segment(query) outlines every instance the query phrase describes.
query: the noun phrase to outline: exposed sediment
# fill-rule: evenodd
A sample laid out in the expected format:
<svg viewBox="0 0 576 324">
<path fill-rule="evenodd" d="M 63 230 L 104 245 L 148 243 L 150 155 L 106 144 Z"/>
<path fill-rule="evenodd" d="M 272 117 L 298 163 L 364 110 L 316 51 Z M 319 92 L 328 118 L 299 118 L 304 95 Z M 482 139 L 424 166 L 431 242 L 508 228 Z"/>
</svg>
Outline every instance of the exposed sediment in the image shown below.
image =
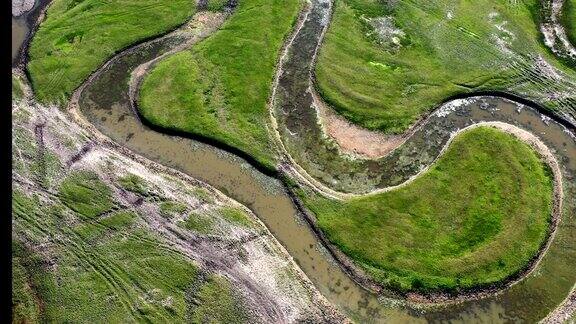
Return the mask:
<svg viewBox="0 0 576 324">
<path fill-rule="evenodd" d="M 571 323 L 570 319 L 574 320 L 574 318 L 576 315 L 576 286 L 574 286 L 569 296 L 552 312 L 545 318 L 540 322 L 546 324 L 567 323 Z"/>
<path fill-rule="evenodd" d="M 27 12 L 33 8 L 35 3 L 35 0 L 12 0 L 12 16 L 16 17 L 21 15 Z"/>
<path fill-rule="evenodd" d="M 551 0 L 543 2 L 544 12 L 549 14 L 545 16 L 543 23 L 539 26 L 544 37 L 544 43 L 550 48 L 552 52 L 560 57 L 568 59 L 573 63 L 576 64 L 576 50 L 575 45 L 571 43 L 567 36 L 564 26 L 560 22 L 560 17 L 562 14 L 562 10 L 565 0 Z"/>
</svg>

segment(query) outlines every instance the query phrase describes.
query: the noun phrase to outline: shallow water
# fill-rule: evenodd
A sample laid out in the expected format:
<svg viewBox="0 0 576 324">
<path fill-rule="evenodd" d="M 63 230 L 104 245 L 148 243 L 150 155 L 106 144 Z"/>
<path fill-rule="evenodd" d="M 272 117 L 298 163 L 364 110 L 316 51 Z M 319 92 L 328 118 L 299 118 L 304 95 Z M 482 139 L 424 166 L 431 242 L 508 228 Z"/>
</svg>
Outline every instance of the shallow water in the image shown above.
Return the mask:
<svg viewBox="0 0 576 324">
<path fill-rule="evenodd" d="M 14 66 L 25 60 L 24 59 L 24 55 L 20 55 L 22 51 L 26 51 L 29 39 L 29 34 L 36 25 L 39 16 L 43 9 L 49 4 L 51 0 L 36 0 L 33 7 L 28 11 L 17 17 L 12 16 L 12 65 Z"/>
<path fill-rule="evenodd" d="M 12 17 L 12 62 L 14 62 L 17 58 L 21 47 L 29 31 L 29 27 L 28 26 L 25 18 L 21 17 Z"/>
<path fill-rule="evenodd" d="M 89 85 L 84 90 L 80 100 L 81 111 L 99 130 L 119 143 L 146 157 L 168 166 L 178 169 L 215 187 L 252 209 L 288 251 L 324 296 L 354 319 L 365 322 L 447 321 L 464 322 L 474 321 L 491 322 L 522 321 L 532 322 L 543 317 L 565 297 L 576 279 L 576 236 L 572 234 L 575 221 L 575 204 L 576 142 L 562 126 L 552 121 L 545 123 L 539 113 L 527 107 L 518 113 L 516 104 L 496 98 L 486 98 L 492 108 L 484 109 L 480 101 L 464 106 L 442 118 L 442 125 L 447 123 L 457 128 L 482 120 L 503 120 L 519 125 L 537 134 L 547 144 L 556 150 L 556 154 L 563 166 L 563 172 L 567 183 L 565 189 L 568 198 L 564 206 L 565 212 L 553 245 L 535 272 L 520 283 L 498 296 L 435 309 L 419 310 L 398 305 L 401 301 L 380 299 L 363 289 L 350 279 L 327 253 L 305 221 L 299 215 L 283 186 L 278 180 L 262 174 L 243 160 L 229 153 L 191 139 L 161 134 L 142 125 L 132 110 L 127 94 L 129 73 L 137 65 L 153 58 L 181 41 L 175 37 L 147 46 L 143 46 L 129 54 L 123 54 Z"/>
<path fill-rule="evenodd" d="M 80 100 L 81 111 L 99 130 L 117 142 L 146 157 L 184 172 L 213 186 L 250 208 L 267 226 L 273 234 L 291 254 L 294 259 L 325 296 L 350 313 L 357 313 L 363 317 L 378 317 L 379 303 L 372 295 L 355 284 L 337 265 L 324 249 L 304 220 L 302 219 L 280 181 L 259 172 L 243 160 L 227 152 L 190 139 L 161 134 L 143 125 L 132 111 L 127 94 L 128 87 L 127 82 L 130 71 L 139 64 L 149 60 L 171 46 L 172 41 L 166 41 L 161 44 L 152 45 L 122 57 L 110 66 L 84 90 Z M 116 80 L 115 87 L 109 87 L 112 80 Z"/>
</svg>

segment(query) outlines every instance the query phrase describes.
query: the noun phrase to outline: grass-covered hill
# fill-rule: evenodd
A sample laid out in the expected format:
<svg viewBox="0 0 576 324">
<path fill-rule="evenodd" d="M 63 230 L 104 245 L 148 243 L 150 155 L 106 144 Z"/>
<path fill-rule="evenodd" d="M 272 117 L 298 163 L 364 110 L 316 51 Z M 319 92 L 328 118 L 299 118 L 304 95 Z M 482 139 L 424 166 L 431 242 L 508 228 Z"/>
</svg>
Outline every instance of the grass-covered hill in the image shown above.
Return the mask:
<svg viewBox="0 0 576 324">
<path fill-rule="evenodd" d="M 317 89 L 326 101 L 347 119 L 366 128 L 391 133 L 401 133 L 424 115 L 452 96 L 479 91 L 504 91 L 525 97 L 560 113 L 576 114 L 576 66 L 568 66 L 555 58 L 544 44 L 539 25 L 541 18 L 540 2 L 536 0 L 511 1 L 503 0 L 458 1 L 440 0 L 382 1 L 378 0 L 336 0 L 332 20 L 319 53 L 315 72 Z"/>
<path fill-rule="evenodd" d="M 28 67 L 35 92 L 41 102 L 66 102 L 74 91 L 89 75 L 117 52 L 140 40 L 151 37 L 176 27 L 184 22 L 195 10 L 195 2 L 187 0 L 113 0 L 109 1 L 93 0 L 52 0 L 44 20 L 33 37 L 29 50 L 29 60 Z"/>
<path fill-rule="evenodd" d="M 303 194 L 304 203 L 317 217 L 319 226 L 329 239 L 381 284 L 402 291 L 418 290 L 425 291 L 451 290 L 481 286 L 500 282 L 523 269 L 542 245 L 547 235 L 552 208 L 552 183 L 550 171 L 530 147 L 512 136 L 490 128 L 483 127 L 467 131 L 457 136 L 447 151 L 429 171 L 405 187 L 385 193 L 339 202 Z"/>
</svg>

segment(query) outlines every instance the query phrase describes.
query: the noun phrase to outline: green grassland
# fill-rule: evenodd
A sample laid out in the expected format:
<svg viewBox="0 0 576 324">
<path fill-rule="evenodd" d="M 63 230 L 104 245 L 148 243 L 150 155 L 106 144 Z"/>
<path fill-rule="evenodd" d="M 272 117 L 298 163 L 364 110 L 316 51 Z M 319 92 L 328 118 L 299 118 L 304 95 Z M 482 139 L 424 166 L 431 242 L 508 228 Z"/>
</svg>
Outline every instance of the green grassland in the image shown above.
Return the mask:
<svg viewBox="0 0 576 324">
<path fill-rule="evenodd" d="M 157 0 L 113 0 L 109 1 L 93 0 L 53 0 L 47 12 L 47 16 L 34 36 L 29 49 L 30 60 L 28 65 L 32 83 L 38 99 L 43 102 L 65 101 L 78 86 L 95 70 L 116 52 L 138 41 L 158 34 L 173 28 L 184 22 L 194 12 L 194 2 L 186 0 L 173 0 L 169 1 Z"/>
<path fill-rule="evenodd" d="M 326 101 L 349 120 L 369 129 L 392 133 L 402 133 L 420 117 L 451 96 L 481 90 L 502 90 L 526 96 L 556 110 L 558 103 L 546 99 L 546 94 L 559 85 L 534 67 L 534 57 L 540 55 L 575 80 L 576 76 L 574 70 L 557 62 L 540 40 L 541 36 L 538 26 L 540 6 L 537 0 L 510 1 L 504 0 L 457 1 L 445 0 L 385 1 L 375 0 L 336 0 L 332 21 L 320 50 L 315 71 L 317 89 Z M 574 99 L 570 84 L 556 89 L 567 93 Z M 385 28 L 374 28 L 380 22 Z"/>
<path fill-rule="evenodd" d="M 164 217 L 171 218 L 182 214 L 187 211 L 187 206 L 181 203 L 173 201 L 166 201 L 161 203 L 160 202 L 159 208 L 160 212 Z"/>
<path fill-rule="evenodd" d="M 56 200 L 48 204 L 44 201 L 17 190 L 12 199 L 16 238 L 14 246 L 13 309 L 16 318 L 26 322 L 36 322 L 40 319 L 47 322 L 66 322 L 89 323 L 102 321 L 116 323 L 136 320 L 140 322 L 182 322 L 192 309 L 195 317 L 208 319 L 229 318 L 245 319 L 241 302 L 224 278 L 215 277 L 206 282 L 192 262 L 152 235 L 150 231 L 138 224 L 140 217 L 132 211 L 122 210 L 90 219 Z M 49 238 L 48 253 L 41 255 L 25 247 L 30 244 L 39 244 L 45 236 Z M 192 305 L 189 299 L 191 290 L 199 284 L 202 288 Z M 92 200 L 93 210 L 102 210 L 110 204 Z M 101 187 L 82 190 L 95 195 L 101 193 Z M 211 314 L 206 311 L 213 306 L 218 308 L 220 314 Z M 55 260 L 56 267 L 50 268 L 51 260 Z M 78 181 L 77 175 L 71 175 L 72 181 Z"/>
<path fill-rule="evenodd" d="M 180 225 L 187 229 L 192 230 L 201 234 L 209 234 L 213 232 L 214 228 L 214 222 L 211 218 L 192 212 L 188 216 L 184 222 Z"/>
<path fill-rule="evenodd" d="M 142 320 L 163 321 L 183 318 L 186 312 L 185 289 L 194 282 L 197 268 L 177 253 L 169 251 L 157 240 L 144 230 L 134 225 L 135 214 L 119 213 L 98 221 L 87 221 L 82 215 L 74 227 L 62 226 L 64 219 L 71 216 L 68 209 L 58 203 L 48 206 L 34 198 L 16 191 L 13 200 L 14 217 L 17 233 L 26 237 L 22 242 L 35 242 L 45 235 L 53 237 L 50 252 L 58 266 L 54 269 L 49 269 L 47 257 L 27 252 L 23 258 L 34 258 L 42 260 L 23 264 L 28 285 L 34 287 L 36 302 L 42 305 L 42 319 L 48 322 L 72 322 L 87 323 L 96 321 L 121 322 L 131 318 Z M 161 303 L 170 297 L 173 302 L 167 307 Z M 154 290 L 154 295 L 140 300 L 139 296 L 147 297 Z"/>
<path fill-rule="evenodd" d="M 128 174 L 119 178 L 118 179 L 118 184 L 125 190 L 141 195 L 146 196 L 149 192 L 145 180 L 138 176 L 133 174 Z"/>
<path fill-rule="evenodd" d="M 248 317 L 235 295 L 229 282 L 220 277 L 211 274 L 198 288 L 194 290 L 194 297 L 197 301 L 198 305 L 191 310 L 189 318 L 191 323 L 243 323 L 247 321 Z"/>
<path fill-rule="evenodd" d="M 316 215 L 319 226 L 329 239 L 379 282 L 386 286 L 403 291 L 415 289 L 425 291 L 467 288 L 499 282 L 522 269 L 538 250 L 545 239 L 551 214 L 552 184 L 550 171 L 531 148 L 510 135 L 490 128 L 482 127 L 467 131 L 457 136 L 447 151 L 427 173 L 401 189 L 342 202 L 301 194 L 306 206 Z"/>
<path fill-rule="evenodd" d="M 221 11 L 228 2 L 228 0 L 208 0 L 206 4 L 206 6 L 205 10 L 217 12 L 215 11 Z"/>
<path fill-rule="evenodd" d="M 228 207 L 221 207 L 218 212 L 225 219 L 234 224 L 244 227 L 254 227 L 255 225 L 254 223 L 246 213 L 244 210 L 238 208 Z"/>
<path fill-rule="evenodd" d="M 142 209 L 132 208 L 120 199 L 123 195 L 114 190 L 112 186 L 135 193 L 146 202 L 155 204 L 160 212 L 182 213 L 190 208 L 179 202 L 164 197 L 158 186 L 124 170 L 118 175 L 110 174 L 104 179 L 95 170 L 105 171 L 112 157 L 102 157 L 96 166 L 87 165 L 81 170 L 71 170 L 64 166 L 59 157 L 61 153 L 39 145 L 31 129 L 31 111 L 44 108 L 35 106 L 19 110 L 14 116 L 13 160 L 15 177 L 22 181 L 15 181 L 12 199 L 12 291 L 14 323 L 126 323 L 137 322 L 160 323 L 182 323 L 192 318 L 213 323 L 233 318 L 240 323 L 248 320 L 242 299 L 225 278 L 208 274 L 193 261 L 147 225 Z M 55 135 L 57 121 L 49 120 L 44 133 L 44 139 L 65 138 L 66 134 Z M 220 210 L 220 205 L 204 205 L 202 210 Z M 191 188 L 188 200 L 196 192 L 207 193 L 200 188 Z M 216 213 L 200 216 L 212 221 Z M 208 310 L 215 307 L 219 314 L 211 314 Z M 206 200 L 204 195 L 197 200 Z"/>
<path fill-rule="evenodd" d="M 89 218 L 94 218 L 104 213 L 109 211 L 115 206 L 111 196 L 111 192 L 110 188 L 100 180 L 97 174 L 87 171 L 78 171 L 69 175 L 62 183 L 59 192 L 60 198 L 65 205 L 84 217 Z"/>
<path fill-rule="evenodd" d="M 279 50 L 295 22 L 301 4 L 299 0 L 247 0 L 239 2 L 233 14 L 220 30 L 191 49 L 172 56 L 157 64 L 143 82 L 139 100 L 139 108 L 142 115 L 152 123 L 164 127 L 201 135 L 223 142 L 247 152 L 263 164 L 271 168 L 274 166 L 273 148 L 266 129 L 267 115 L 267 103 Z"/>
<path fill-rule="evenodd" d="M 576 46 L 576 0 L 565 0 L 564 2 L 562 14 L 560 21 L 565 28 L 568 38 L 572 45 Z"/>
<path fill-rule="evenodd" d="M 26 267 L 41 267 L 41 261 L 36 259 L 17 241 L 12 241 L 12 309 L 13 323 L 39 323 L 41 314 L 41 306 L 37 299 L 36 293 L 32 283 L 28 280 L 29 275 Z"/>
</svg>

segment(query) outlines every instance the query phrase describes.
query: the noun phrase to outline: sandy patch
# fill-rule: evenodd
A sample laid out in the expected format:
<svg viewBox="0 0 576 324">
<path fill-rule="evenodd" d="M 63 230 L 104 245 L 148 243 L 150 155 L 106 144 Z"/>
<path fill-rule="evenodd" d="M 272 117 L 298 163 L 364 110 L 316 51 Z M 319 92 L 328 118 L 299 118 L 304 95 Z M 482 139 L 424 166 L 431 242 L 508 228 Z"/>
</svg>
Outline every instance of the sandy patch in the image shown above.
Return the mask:
<svg viewBox="0 0 576 324">
<path fill-rule="evenodd" d="M 368 130 L 351 123 L 327 106 L 314 89 L 310 89 L 313 99 L 313 104 L 316 109 L 321 126 L 325 133 L 337 142 L 342 152 L 369 158 L 376 158 L 384 156 L 404 142 L 407 137 L 398 135 L 388 135 L 378 132 Z"/>
</svg>

